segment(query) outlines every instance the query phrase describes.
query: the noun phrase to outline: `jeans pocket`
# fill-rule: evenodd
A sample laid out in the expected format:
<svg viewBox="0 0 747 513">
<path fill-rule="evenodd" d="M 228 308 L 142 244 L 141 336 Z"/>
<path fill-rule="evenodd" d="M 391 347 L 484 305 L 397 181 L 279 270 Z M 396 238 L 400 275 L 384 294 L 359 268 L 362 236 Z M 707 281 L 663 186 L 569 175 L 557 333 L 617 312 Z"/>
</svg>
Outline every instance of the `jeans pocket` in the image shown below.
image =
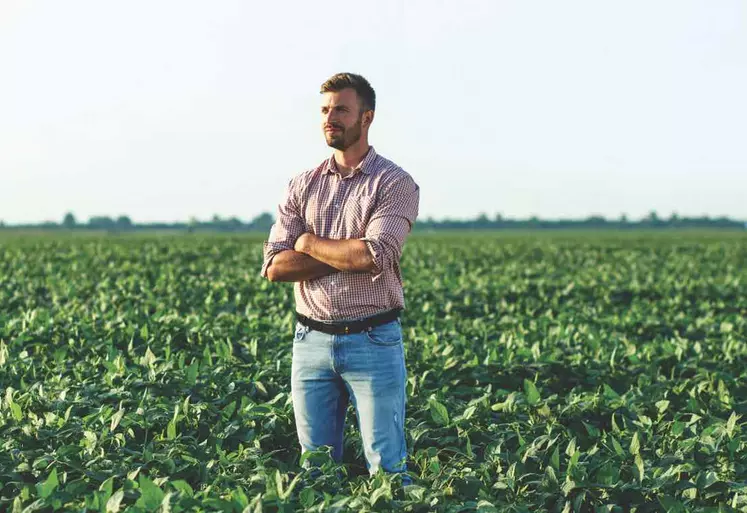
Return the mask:
<svg viewBox="0 0 747 513">
<path fill-rule="evenodd" d="M 367 340 L 372 344 L 384 346 L 395 346 L 402 343 L 402 334 L 400 321 L 396 318 L 395 320 L 372 328 L 363 332 Z"/>
</svg>

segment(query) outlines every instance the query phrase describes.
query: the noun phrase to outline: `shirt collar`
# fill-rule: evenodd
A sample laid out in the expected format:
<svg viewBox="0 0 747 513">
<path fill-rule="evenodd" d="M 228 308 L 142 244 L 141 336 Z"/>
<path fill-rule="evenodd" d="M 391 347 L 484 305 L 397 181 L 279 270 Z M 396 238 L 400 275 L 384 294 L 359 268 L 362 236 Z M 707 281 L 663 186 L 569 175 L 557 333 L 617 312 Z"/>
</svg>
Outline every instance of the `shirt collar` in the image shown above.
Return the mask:
<svg viewBox="0 0 747 513">
<path fill-rule="evenodd" d="M 352 175 L 358 170 L 365 174 L 370 174 L 372 169 L 372 165 L 377 155 L 373 146 L 371 144 L 367 153 L 363 160 L 356 166 L 351 174 Z M 337 167 L 333 154 L 326 162 L 323 172 L 323 174 L 328 174 L 337 172 Z"/>
</svg>

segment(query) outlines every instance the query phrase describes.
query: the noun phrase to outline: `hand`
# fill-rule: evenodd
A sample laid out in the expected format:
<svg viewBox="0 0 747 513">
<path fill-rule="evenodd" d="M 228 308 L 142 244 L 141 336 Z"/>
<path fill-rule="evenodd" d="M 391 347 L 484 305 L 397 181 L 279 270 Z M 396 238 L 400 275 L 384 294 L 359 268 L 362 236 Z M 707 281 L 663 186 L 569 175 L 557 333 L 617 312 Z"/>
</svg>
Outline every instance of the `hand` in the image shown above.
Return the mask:
<svg viewBox="0 0 747 513">
<path fill-rule="evenodd" d="M 295 243 L 294 248 L 296 252 L 304 253 L 308 254 L 310 246 L 315 236 L 312 234 L 307 232 L 298 237 Z"/>
</svg>

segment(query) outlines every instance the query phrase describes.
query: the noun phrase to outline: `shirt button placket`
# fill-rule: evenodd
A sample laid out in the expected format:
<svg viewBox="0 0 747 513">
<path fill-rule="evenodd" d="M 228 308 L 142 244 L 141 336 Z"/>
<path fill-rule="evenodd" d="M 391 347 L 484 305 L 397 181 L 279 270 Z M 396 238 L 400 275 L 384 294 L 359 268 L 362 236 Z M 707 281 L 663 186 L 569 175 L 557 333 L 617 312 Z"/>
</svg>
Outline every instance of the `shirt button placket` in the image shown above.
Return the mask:
<svg viewBox="0 0 747 513">
<path fill-rule="evenodd" d="M 340 186 L 337 190 L 337 198 L 335 201 L 335 206 L 337 207 L 338 215 L 339 216 L 340 207 L 345 196 L 345 189 L 348 183 L 348 181 L 343 178 L 340 178 Z"/>
<path fill-rule="evenodd" d="M 335 223 L 334 234 L 339 236 L 343 221 L 343 213 L 342 209 L 350 180 L 342 177 L 339 173 L 336 173 L 336 190 L 334 194 L 334 200 L 333 205 L 335 209 L 336 225 Z M 337 313 L 339 310 L 338 305 L 336 300 L 338 295 L 335 280 L 330 279 L 330 300 L 333 312 Z"/>
<path fill-rule="evenodd" d="M 345 178 L 340 180 L 340 185 L 335 205 L 337 212 L 337 222 L 336 231 L 339 236 L 343 221 L 343 212 L 342 207 L 345 203 L 345 198 L 347 194 L 347 191 L 350 180 L 349 178 Z"/>
</svg>

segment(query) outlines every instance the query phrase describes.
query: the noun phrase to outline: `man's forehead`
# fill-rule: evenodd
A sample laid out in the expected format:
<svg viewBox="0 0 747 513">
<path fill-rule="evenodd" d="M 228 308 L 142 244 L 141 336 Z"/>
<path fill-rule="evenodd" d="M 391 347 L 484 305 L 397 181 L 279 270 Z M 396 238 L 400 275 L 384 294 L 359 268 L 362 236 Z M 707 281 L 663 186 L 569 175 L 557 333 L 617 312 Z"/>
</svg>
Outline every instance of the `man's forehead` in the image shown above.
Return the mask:
<svg viewBox="0 0 747 513">
<path fill-rule="evenodd" d="M 355 90 L 351 88 L 347 88 L 336 92 L 325 92 L 322 96 L 322 105 L 330 106 L 343 105 L 354 106 L 357 101 L 357 94 Z"/>
</svg>

